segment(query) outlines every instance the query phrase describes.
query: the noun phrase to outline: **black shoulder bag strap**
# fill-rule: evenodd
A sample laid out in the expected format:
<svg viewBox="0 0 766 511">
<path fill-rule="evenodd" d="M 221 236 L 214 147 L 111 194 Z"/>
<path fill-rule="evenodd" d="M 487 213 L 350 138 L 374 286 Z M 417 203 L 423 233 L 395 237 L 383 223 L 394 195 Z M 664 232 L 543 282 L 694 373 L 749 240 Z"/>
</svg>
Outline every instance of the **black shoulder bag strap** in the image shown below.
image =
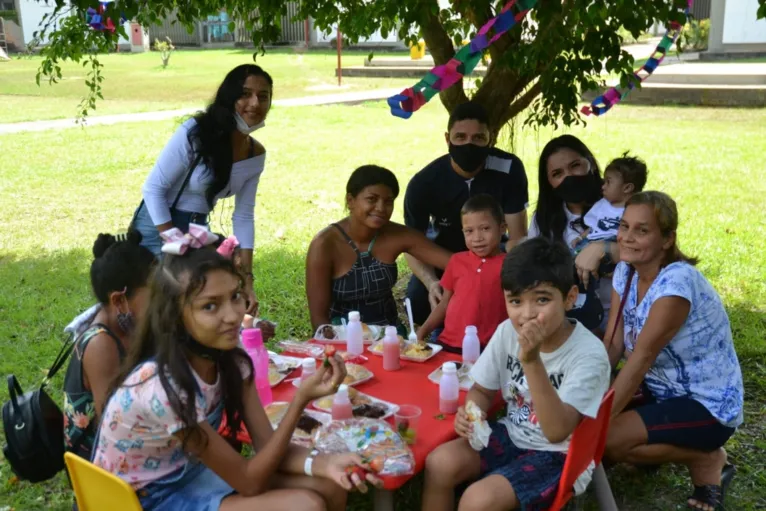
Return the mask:
<svg viewBox="0 0 766 511">
<path fill-rule="evenodd" d="M 198 166 L 202 159 L 202 155 L 198 153 L 190 166 L 179 190 L 171 206 L 171 209 L 175 209 L 179 201 L 182 194 L 189 182 L 195 168 Z M 137 208 L 129 225 L 129 230 L 133 228 L 136 218 L 143 207 L 146 204 L 143 198 L 138 208 Z"/>
</svg>

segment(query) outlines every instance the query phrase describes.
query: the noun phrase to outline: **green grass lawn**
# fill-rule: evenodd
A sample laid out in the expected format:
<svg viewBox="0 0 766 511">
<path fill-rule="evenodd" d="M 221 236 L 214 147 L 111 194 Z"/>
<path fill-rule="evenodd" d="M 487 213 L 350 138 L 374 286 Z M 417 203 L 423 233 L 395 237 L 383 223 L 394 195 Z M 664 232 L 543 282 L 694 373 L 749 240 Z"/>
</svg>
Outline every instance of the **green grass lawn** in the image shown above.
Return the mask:
<svg viewBox="0 0 766 511">
<path fill-rule="evenodd" d="M 746 385 L 746 423 L 726 446 L 739 471 L 727 496 L 728 509 L 747 510 L 765 509 L 766 389 L 766 255 L 758 247 L 766 237 L 763 207 L 766 185 L 763 175 L 766 146 L 766 110 L 620 106 L 604 117 L 569 131 L 582 137 L 603 164 L 628 149 L 646 159 L 650 170 L 648 188 L 666 191 L 678 201 L 681 218 L 679 238 L 683 251 L 701 256 L 700 268 L 721 294 L 730 316 Z M 73 316 L 93 302 L 87 282 L 92 243 L 99 231 L 123 231 L 140 199 L 140 185 L 177 123 L 172 121 L 5 135 L 0 140 L 0 216 L 4 224 L 0 239 L 0 375 L 15 373 L 26 387 L 38 382 L 59 348 L 62 328 Z M 273 111 L 268 127 L 257 134 L 268 150 L 267 169 L 261 180 L 256 215 L 256 284 L 264 316 L 279 323 L 278 338 L 306 338 L 311 334 L 304 293 L 304 256 L 312 234 L 343 215 L 344 185 L 351 171 L 360 164 L 378 163 L 394 170 L 403 186 L 418 169 L 446 150 L 442 133 L 447 115 L 435 100 L 407 121 L 392 117 L 384 104 L 295 108 Z M 652 474 L 617 466 L 609 475 L 620 509 L 634 511 L 675 509 L 683 505 L 691 487 L 684 469 L 667 466 Z M 71 499 L 63 474 L 44 484 L 11 483 L 10 467 L 0 458 L 0 505 L 22 510 L 69 510 Z M 537 193 L 536 162 L 543 145 L 557 132 L 519 129 L 514 143 L 517 153 L 527 165 L 533 209 Z M 399 491 L 397 509 L 417 509 L 420 478 Z M 222 204 L 214 213 L 214 228 L 227 230 L 232 204 Z M 352 510 L 372 509 L 369 497 L 353 496 Z M 395 220 L 402 220 L 402 197 L 396 203 Z M 8 399 L 4 386 L 0 384 L 0 402 Z M 199 89 L 205 89 L 202 76 L 196 78 Z M 593 498 L 586 498 L 588 508 L 594 508 Z"/>
<path fill-rule="evenodd" d="M 153 52 L 137 54 L 115 53 L 100 57 L 104 67 L 104 100 L 99 102 L 92 115 L 100 115 L 202 107 L 211 99 L 226 73 L 236 66 L 245 63 L 252 63 L 253 50 L 233 49 L 217 50 L 180 50 L 173 53 L 168 68 L 162 69 L 159 53 Z M 0 62 L 0 123 L 76 117 L 79 101 L 86 93 L 86 69 L 76 63 L 63 64 L 63 79 L 53 86 L 43 83 L 38 87 L 35 82 L 36 73 L 41 61 L 41 57 L 19 57 L 7 62 Z M 302 54 L 282 49 L 270 50 L 263 56 L 258 56 L 257 63 L 271 74 L 275 82 L 274 98 L 279 99 L 351 91 L 410 86 L 415 82 L 411 79 L 343 78 L 343 88 L 338 89 L 335 74 L 337 59 L 335 52 L 324 50 L 315 50 Z M 343 67 L 362 65 L 369 52 L 343 50 Z M 400 52 L 385 55 L 406 55 Z"/>
</svg>

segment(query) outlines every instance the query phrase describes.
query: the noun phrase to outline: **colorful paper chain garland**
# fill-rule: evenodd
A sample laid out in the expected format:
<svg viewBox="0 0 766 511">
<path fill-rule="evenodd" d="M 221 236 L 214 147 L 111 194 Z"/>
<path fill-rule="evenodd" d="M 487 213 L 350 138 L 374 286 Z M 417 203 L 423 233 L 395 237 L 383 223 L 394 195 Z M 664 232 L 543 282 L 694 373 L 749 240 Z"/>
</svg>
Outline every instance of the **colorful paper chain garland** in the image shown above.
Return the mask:
<svg viewBox="0 0 766 511">
<path fill-rule="evenodd" d="M 683 28 L 681 24 L 676 22 L 671 22 L 670 27 L 658 45 L 642 67 L 633 73 L 638 83 L 643 83 L 655 70 L 663 60 L 672 46 L 677 40 Z M 592 115 L 599 116 L 604 114 L 623 99 L 635 88 L 636 82 L 632 81 L 627 87 L 627 89 L 621 92 L 619 87 L 616 86 L 609 89 L 592 101 L 590 105 L 583 106 L 580 111 L 587 116 Z M 693 0 L 688 0 L 687 8 L 685 12 L 688 19 Z"/>
<path fill-rule="evenodd" d="M 510 0 L 496 17 L 488 21 L 471 41 L 460 49 L 450 61 L 443 65 L 436 66 L 422 79 L 413 86 L 396 95 L 389 97 L 388 102 L 392 115 L 407 119 L 439 92 L 455 84 L 467 74 L 471 73 L 481 59 L 484 50 L 506 32 L 518 23 L 537 2 L 537 0 L 518 0 L 519 10 L 515 15 L 510 9 L 516 4 L 517 0 Z M 670 28 L 645 64 L 634 73 L 640 83 L 647 79 L 659 65 L 680 34 L 682 26 L 674 21 Z M 602 115 L 626 96 L 636 86 L 632 82 L 622 94 L 618 87 L 612 87 L 598 97 L 588 106 L 582 107 L 581 112 L 587 115 Z M 688 18 L 693 0 L 688 0 L 686 12 Z"/>
<path fill-rule="evenodd" d="M 510 9 L 516 4 L 517 0 L 510 0 L 503 8 L 500 14 L 487 22 L 479 31 L 469 44 L 462 47 L 448 63 L 435 67 L 421 80 L 412 87 L 404 90 L 400 93 L 387 99 L 393 115 L 406 119 L 421 107 L 440 91 L 444 90 L 458 82 L 465 75 L 471 73 L 481 59 L 483 52 L 486 48 L 519 22 L 537 2 L 537 0 L 518 0 L 519 8 L 519 12 L 515 14 Z"/>
</svg>

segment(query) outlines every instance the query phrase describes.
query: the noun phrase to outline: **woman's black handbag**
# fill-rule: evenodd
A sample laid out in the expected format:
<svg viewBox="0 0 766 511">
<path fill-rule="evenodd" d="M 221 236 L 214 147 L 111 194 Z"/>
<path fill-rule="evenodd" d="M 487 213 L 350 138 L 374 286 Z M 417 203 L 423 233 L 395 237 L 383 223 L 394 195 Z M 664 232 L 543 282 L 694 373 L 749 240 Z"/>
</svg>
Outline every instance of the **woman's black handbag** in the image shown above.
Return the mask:
<svg viewBox="0 0 766 511">
<path fill-rule="evenodd" d="M 63 415 L 56 403 L 46 392 L 47 385 L 64 364 L 73 350 L 75 337 L 65 343 L 43 381 L 37 389 L 24 393 L 14 374 L 7 377 L 10 400 L 2 405 L 2 417 L 6 443 L 3 447 L 3 452 L 17 478 L 35 483 L 43 481 L 51 478 L 64 468 L 64 455 L 65 449 Z"/>
</svg>

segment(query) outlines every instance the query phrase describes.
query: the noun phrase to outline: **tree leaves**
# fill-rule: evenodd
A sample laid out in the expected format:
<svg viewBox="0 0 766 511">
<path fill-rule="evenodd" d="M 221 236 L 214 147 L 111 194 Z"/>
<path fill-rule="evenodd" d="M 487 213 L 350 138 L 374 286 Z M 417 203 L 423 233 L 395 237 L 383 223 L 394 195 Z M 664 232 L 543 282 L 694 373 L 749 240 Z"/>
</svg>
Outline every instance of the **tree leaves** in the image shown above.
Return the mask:
<svg viewBox="0 0 766 511">
<path fill-rule="evenodd" d="M 536 95 L 525 115 L 527 124 L 542 125 L 582 123 L 577 107 L 583 92 L 604 87 L 606 75 L 602 72 L 616 73 L 627 84 L 633 72 L 633 57 L 621 50 L 618 31 L 621 26 L 636 36 L 655 22 L 685 21 L 686 0 L 612 0 L 606 3 L 587 0 L 538 0 L 536 7 L 511 32 L 492 45 L 492 63 L 485 78 L 479 81 L 476 98 L 492 98 L 488 108 L 493 114 L 493 131 L 523 111 L 530 99 L 524 92 L 531 90 Z M 422 36 L 438 64 L 445 63 L 463 43 L 467 35 L 478 30 L 486 17 L 499 13 L 506 0 L 463 0 L 450 2 L 449 8 L 440 9 L 437 0 L 313 0 L 298 2 L 296 20 L 312 17 L 317 28 L 329 33 L 338 22 L 344 39 L 352 44 L 379 31 L 386 37 L 393 33 L 415 44 Z M 60 61 L 73 60 L 89 67 L 88 94 L 84 100 L 83 116 L 94 107 L 101 96 L 102 68 L 96 57 L 113 49 L 117 41 L 116 34 L 92 31 L 84 22 L 85 9 L 98 5 L 94 0 L 55 0 L 55 10 L 45 16 L 37 40 L 50 43 L 41 49 L 43 58 L 36 79 L 54 83 L 61 79 Z M 288 4 L 282 0 L 161 0 L 120 0 L 118 13 L 107 11 L 115 20 L 121 15 L 147 25 L 176 13 L 178 22 L 190 29 L 198 21 L 225 10 L 231 20 L 243 21 L 257 50 L 252 57 L 264 54 L 265 44 L 279 39 L 282 16 L 286 16 Z M 446 91 L 439 96 L 449 109 L 466 98 L 459 83 L 454 91 Z M 759 0 L 758 17 L 766 18 L 766 0 Z M 492 79 L 494 73 L 503 79 Z"/>
</svg>

